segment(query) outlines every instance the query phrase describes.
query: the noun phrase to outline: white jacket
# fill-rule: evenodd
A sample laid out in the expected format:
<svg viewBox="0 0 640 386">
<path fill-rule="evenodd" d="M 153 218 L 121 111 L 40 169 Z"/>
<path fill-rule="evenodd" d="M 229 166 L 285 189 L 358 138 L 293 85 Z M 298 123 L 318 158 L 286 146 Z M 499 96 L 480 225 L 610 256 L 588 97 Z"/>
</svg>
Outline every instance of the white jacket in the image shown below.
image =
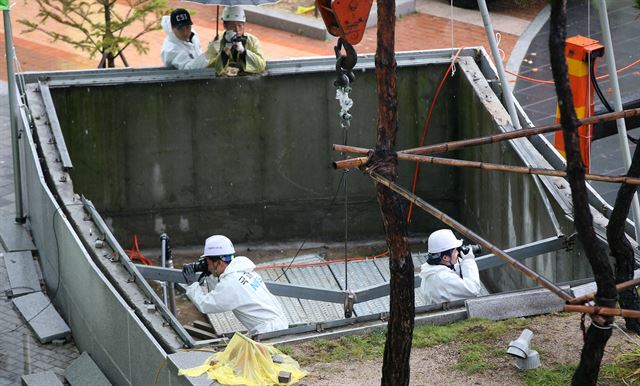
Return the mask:
<svg viewBox="0 0 640 386">
<path fill-rule="evenodd" d="M 211 291 L 205 295 L 201 290 L 198 282 L 193 283 L 188 287 L 186 292 L 188 297 L 202 313 L 215 313 L 227 311 L 232 311 L 239 320 L 249 331 L 250 335 L 264 333 L 288 328 L 288 322 L 276 298 L 269 292 L 260 275 L 254 272 L 255 264 L 246 257 L 237 255 L 231 262 L 220 277 L 218 285 Z"/>
<path fill-rule="evenodd" d="M 481 290 L 481 286 L 477 264 L 472 255 L 465 259 L 459 260 L 459 267 L 456 265 L 457 272 L 444 265 L 431 265 L 426 263 L 421 266 L 421 271 L 420 275 L 422 279 L 420 287 L 420 292 L 424 298 L 427 305 L 432 304 L 436 304 L 479 296 Z M 462 278 L 458 275 L 461 270 Z"/>
<path fill-rule="evenodd" d="M 166 67 L 171 67 L 182 70 L 185 69 L 198 69 L 205 68 L 208 63 L 208 59 L 206 55 L 201 52 L 200 42 L 197 34 L 193 31 L 189 42 L 178 39 L 172 29 L 170 21 L 170 16 L 163 16 L 161 23 L 163 29 L 167 35 L 163 43 L 161 51 L 161 56 L 163 63 Z"/>
</svg>

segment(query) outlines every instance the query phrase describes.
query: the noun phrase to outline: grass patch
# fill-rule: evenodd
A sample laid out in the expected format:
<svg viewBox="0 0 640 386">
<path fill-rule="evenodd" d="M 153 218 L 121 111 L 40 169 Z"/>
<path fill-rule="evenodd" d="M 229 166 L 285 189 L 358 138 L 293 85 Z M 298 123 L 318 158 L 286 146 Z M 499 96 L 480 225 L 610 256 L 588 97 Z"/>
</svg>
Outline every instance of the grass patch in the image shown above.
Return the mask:
<svg viewBox="0 0 640 386">
<path fill-rule="evenodd" d="M 465 371 L 470 374 L 481 372 L 495 368 L 487 360 L 491 355 L 489 346 L 483 343 L 472 343 L 468 344 L 464 344 L 461 348 L 461 353 L 456 366 L 457 369 Z"/>
<path fill-rule="evenodd" d="M 492 321 L 480 319 L 471 319 L 443 326 L 424 325 L 416 326 L 414 330 L 412 346 L 416 348 L 432 347 L 454 341 L 459 342 L 465 346 L 463 357 L 459 359 L 457 367 L 470 372 L 479 372 L 492 368 L 486 360 L 486 356 L 493 357 L 504 354 L 504 350 L 498 350 L 491 347 L 490 343 L 512 330 L 519 330 L 527 323 L 521 319 L 517 319 L 501 321 Z M 386 330 L 381 330 L 362 335 L 345 336 L 334 340 L 320 339 L 297 346 L 282 345 L 278 347 L 282 352 L 295 358 L 301 364 L 316 362 L 328 363 L 343 360 L 358 361 L 379 358 L 383 355 L 386 336 Z"/>
<path fill-rule="evenodd" d="M 526 325 L 526 321 L 522 319 L 515 319 L 500 321 L 491 321 L 483 319 L 468 319 L 460 322 L 442 326 L 435 326 L 431 325 L 419 326 L 414 329 L 413 342 L 413 347 L 431 347 L 436 345 L 450 342 L 454 340 L 461 340 L 465 342 L 490 342 L 510 331 L 522 328 Z"/>
<path fill-rule="evenodd" d="M 561 365 L 551 368 L 541 368 L 529 370 L 522 372 L 522 376 L 523 382 L 520 386 L 563 386 L 571 384 L 571 380 L 576 367 L 575 365 Z"/>
<path fill-rule="evenodd" d="M 602 365 L 600 373 L 600 379 L 612 381 L 629 385 L 640 385 L 640 348 L 627 353 L 624 353 L 617 356 L 613 364 Z"/>
</svg>

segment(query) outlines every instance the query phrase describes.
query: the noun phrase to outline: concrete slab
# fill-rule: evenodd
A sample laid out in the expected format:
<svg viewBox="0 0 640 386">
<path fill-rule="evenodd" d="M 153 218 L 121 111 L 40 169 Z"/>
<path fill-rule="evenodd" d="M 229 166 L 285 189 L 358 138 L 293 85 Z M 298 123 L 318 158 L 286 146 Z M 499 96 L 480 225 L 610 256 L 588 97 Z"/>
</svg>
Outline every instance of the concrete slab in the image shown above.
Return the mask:
<svg viewBox="0 0 640 386">
<path fill-rule="evenodd" d="M 47 297 L 41 292 L 36 292 L 16 298 L 12 300 L 19 312 L 32 329 L 41 343 L 48 343 L 55 339 L 62 339 L 69 340 L 71 336 L 70 328 L 58 313 L 53 305 Z"/>
<path fill-rule="evenodd" d="M 30 251 L 21 251 L 19 252 L 10 252 L 4 254 L 4 259 L 9 279 L 8 296 L 13 297 L 24 295 L 29 293 L 41 291 L 41 289 L 36 270 L 35 263 Z"/>
<path fill-rule="evenodd" d="M 110 386 L 112 385 L 87 352 L 83 352 L 65 371 L 64 375 L 67 382 L 72 386 L 81 386 L 85 385 L 100 386 Z"/>
<path fill-rule="evenodd" d="M 21 386 L 63 386 L 63 384 L 58 378 L 52 371 L 47 371 L 41 373 L 25 375 L 21 377 Z"/>
<path fill-rule="evenodd" d="M 168 356 L 168 363 L 169 369 L 176 372 L 181 369 L 187 369 L 202 365 L 207 359 L 214 354 L 211 352 L 190 351 L 186 352 L 179 352 Z M 196 377 L 191 377 L 183 376 L 188 383 L 187 384 L 198 386 L 202 386 L 217 385 L 218 383 L 210 381 L 206 374 Z"/>
<path fill-rule="evenodd" d="M 509 293 L 501 295 L 495 295 L 466 300 L 466 306 L 469 318 L 481 318 L 493 320 L 501 320 L 511 318 L 537 315 L 562 311 L 565 302 L 556 295 L 545 289 L 538 289 L 525 291 Z M 563 290 L 569 290 L 568 286 L 563 287 Z"/>
<path fill-rule="evenodd" d="M 0 239 L 6 251 L 9 252 L 32 250 L 36 249 L 27 230 L 22 225 L 18 224 L 12 219 L 4 218 L 0 218 Z"/>
</svg>

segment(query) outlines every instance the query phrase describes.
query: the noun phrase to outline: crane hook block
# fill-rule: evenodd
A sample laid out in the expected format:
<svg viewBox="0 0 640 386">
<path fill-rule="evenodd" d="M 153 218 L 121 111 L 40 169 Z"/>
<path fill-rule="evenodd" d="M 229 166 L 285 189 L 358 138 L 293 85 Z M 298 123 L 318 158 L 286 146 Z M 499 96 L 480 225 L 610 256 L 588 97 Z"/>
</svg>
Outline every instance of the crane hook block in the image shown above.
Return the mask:
<svg viewBox="0 0 640 386">
<path fill-rule="evenodd" d="M 373 1 L 374 0 L 316 0 L 317 9 L 319 10 L 328 31 L 331 35 L 342 38 L 349 43 L 353 45 L 357 44 L 362 40 Z"/>
</svg>

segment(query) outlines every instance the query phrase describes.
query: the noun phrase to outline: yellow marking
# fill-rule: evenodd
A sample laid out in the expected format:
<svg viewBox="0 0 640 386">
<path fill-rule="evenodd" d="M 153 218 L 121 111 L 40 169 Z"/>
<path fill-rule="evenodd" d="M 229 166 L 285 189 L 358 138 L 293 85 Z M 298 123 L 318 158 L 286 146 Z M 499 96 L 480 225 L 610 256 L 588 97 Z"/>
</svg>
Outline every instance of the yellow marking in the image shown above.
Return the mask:
<svg viewBox="0 0 640 386">
<path fill-rule="evenodd" d="M 588 75 L 588 66 L 587 62 L 582 61 L 570 58 L 566 58 L 568 66 L 568 74 L 571 76 L 575 76 L 580 77 Z"/>
</svg>

